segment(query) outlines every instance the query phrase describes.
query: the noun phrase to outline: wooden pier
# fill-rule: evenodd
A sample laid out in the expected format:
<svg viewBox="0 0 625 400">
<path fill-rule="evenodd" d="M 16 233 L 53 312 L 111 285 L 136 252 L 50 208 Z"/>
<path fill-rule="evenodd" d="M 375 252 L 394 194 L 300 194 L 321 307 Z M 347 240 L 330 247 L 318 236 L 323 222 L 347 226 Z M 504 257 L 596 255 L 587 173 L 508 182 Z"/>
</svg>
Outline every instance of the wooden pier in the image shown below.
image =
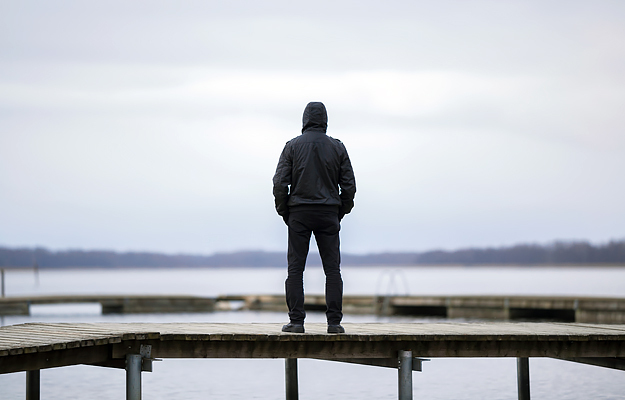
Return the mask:
<svg viewBox="0 0 625 400">
<path fill-rule="evenodd" d="M 490 320 L 549 320 L 567 322 L 613 324 L 625 324 L 625 298 L 576 297 L 570 296 L 489 296 L 483 295 L 461 296 L 398 296 L 346 295 L 343 299 L 343 310 L 345 314 L 395 315 Z M 29 315 L 31 305 L 71 303 L 101 303 L 103 314 L 150 313 L 210 312 L 217 310 L 250 310 L 287 312 L 284 294 L 274 295 L 247 295 L 227 295 L 215 297 L 205 297 L 178 295 L 70 295 L 14 297 L 0 298 L 0 315 Z M 325 311 L 325 295 L 306 294 L 305 307 L 307 311 Z"/>
<path fill-rule="evenodd" d="M 566 322 L 614 324 L 625 324 L 625 298 L 615 298 L 560 296 L 498 296 L 494 295 L 418 296 L 374 296 L 366 295 L 360 296 L 348 295 L 343 297 L 343 311 L 347 314 L 402 315 L 430 317 L 496 320 L 552 320 Z M 234 301 L 244 302 L 243 308 L 254 310 L 287 311 L 283 293 L 282 295 L 240 295 L 220 296 L 215 299 L 218 305 L 223 302 Z M 310 311 L 325 311 L 325 295 L 313 295 L 307 294 L 305 300 L 305 308 Z"/>
<path fill-rule="evenodd" d="M 306 324 L 306 334 L 281 333 L 279 324 L 226 324 L 204 323 L 165 324 L 147 323 L 33 323 L 0 327 L 0 373 L 27 371 L 27 400 L 39 399 L 39 374 L 41 369 L 80 364 L 87 364 L 127 369 L 127 399 L 141 399 L 141 370 L 152 370 L 152 360 L 159 358 L 286 358 L 287 400 L 297 399 L 297 358 L 310 358 L 398 368 L 398 391 L 400 399 L 412 399 L 412 371 L 421 369 L 422 357 L 516 357 L 519 361 L 519 399 L 529 399 L 529 365 L 527 361 L 529 357 L 550 357 L 625 370 L 625 325 L 610 325 L 567 323 L 493 323 L 344 324 L 347 334 L 326 334 L 326 324 Z"/>
<path fill-rule="evenodd" d="M 98 303 L 102 306 L 102 314 L 157 313 L 207 312 L 215 311 L 215 298 L 181 295 L 49 295 L 44 296 L 5 297 L 0 299 L 0 315 L 30 315 L 30 305 L 55 304 Z"/>
</svg>

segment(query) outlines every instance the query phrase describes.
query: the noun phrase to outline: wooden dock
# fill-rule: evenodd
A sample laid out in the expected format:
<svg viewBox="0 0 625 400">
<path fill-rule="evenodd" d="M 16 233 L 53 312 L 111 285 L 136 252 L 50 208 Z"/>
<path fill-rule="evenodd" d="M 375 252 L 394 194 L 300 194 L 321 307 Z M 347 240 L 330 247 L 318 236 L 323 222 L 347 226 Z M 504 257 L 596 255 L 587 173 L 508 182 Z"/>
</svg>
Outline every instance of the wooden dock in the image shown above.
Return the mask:
<svg viewBox="0 0 625 400">
<path fill-rule="evenodd" d="M 109 367 L 126 368 L 128 381 L 129 399 L 140 398 L 140 370 L 150 370 L 154 358 L 286 358 L 287 362 L 287 399 L 298 398 L 288 395 L 289 383 L 292 393 L 297 374 L 293 379 L 294 359 L 309 358 L 358 363 L 398 368 L 400 376 L 400 399 L 411 399 L 412 383 L 405 370 L 420 370 L 420 357 L 515 357 L 519 359 L 519 377 L 519 388 L 525 384 L 529 389 L 529 376 L 525 362 L 529 357 L 552 357 L 625 370 L 625 325 L 610 325 L 567 323 L 494 323 L 479 323 L 345 324 L 346 334 L 326 334 L 326 324 L 306 324 L 306 334 L 281 333 L 281 324 L 149 323 L 33 323 L 0 327 L 0 373 L 27 371 L 32 387 L 30 393 L 38 393 L 39 370 L 49 368 L 80 364 L 88 364 Z M 402 389 L 402 376 L 410 382 Z M 137 398 L 137 379 L 139 379 L 139 394 Z"/>
<path fill-rule="evenodd" d="M 613 324 L 625 324 L 625 298 L 612 298 L 572 296 L 500 296 L 496 295 L 414 296 L 377 296 L 365 295 L 361 296 L 347 295 L 343 299 L 343 311 L 347 314 L 403 315 L 429 317 L 499 320 L 552 320 L 566 322 Z M 215 299 L 218 304 L 230 301 L 242 301 L 245 309 L 287 312 L 283 293 L 280 295 L 238 295 L 220 296 Z M 305 308 L 310 311 L 325 311 L 325 295 L 313 295 L 307 294 L 305 300 Z"/>
<path fill-rule="evenodd" d="M 483 295 L 461 296 L 398 296 L 346 295 L 343 299 L 343 310 L 345 314 L 402 315 L 421 317 L 430 317 L 512 321 L 517 320 L 546 320 L 566 322 L 613 324 L 625 324 L 625 298 L 576 297 L 570 296 L 489 296 Z M 98 303 L 102 306 L 102 314 L 149 313 L 172 313 L 211 312 L 217 310 L 250 310 L 287 312 L 284 294 L 274 295 L 248 295 L 227 295 L 215 297 L 206 297 L 179 295 L 71 295 L 12 297 L 0 298 L 0 315 L 29 315 L 31 305 L 45 304 Z M 307 311 L 325 311 L 325 295 L 306 294 L 305 307 Z"/>
<path fill-rule="evenodd" d="M 181 295 L 49 295 L 42 296 L 6 297 L 0 299 L 0 315 L 30 315 L 30 305 L 55 304 L 98 303 L 102 306 L 102 314 L 159 313 L 207 312 L 215 311 L 215 298 Z"/>
</svg>

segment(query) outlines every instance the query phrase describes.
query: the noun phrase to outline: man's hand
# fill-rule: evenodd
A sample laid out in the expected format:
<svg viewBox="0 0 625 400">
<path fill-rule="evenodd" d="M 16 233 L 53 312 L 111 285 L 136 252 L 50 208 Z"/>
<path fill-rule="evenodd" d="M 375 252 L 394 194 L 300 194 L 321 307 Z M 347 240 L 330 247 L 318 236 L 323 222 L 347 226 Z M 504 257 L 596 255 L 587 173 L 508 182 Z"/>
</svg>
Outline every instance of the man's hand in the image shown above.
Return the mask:
<svg viewBox="0 0 625 400">
<path fill-rule="evenodd" d="M 282 216 L 284 221 L 287 226 L 288 226 L 288 222 L 289 214 L 284 215 Z"/>
</svg>

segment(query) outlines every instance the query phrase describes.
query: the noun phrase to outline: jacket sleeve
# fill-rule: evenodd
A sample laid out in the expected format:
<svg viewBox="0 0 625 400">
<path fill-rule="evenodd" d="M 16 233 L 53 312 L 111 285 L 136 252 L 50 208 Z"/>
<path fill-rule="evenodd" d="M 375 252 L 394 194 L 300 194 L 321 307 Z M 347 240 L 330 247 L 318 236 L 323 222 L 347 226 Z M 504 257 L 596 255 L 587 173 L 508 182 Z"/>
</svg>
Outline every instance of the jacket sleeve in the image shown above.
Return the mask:
<svg viewBox="0 0 625 400">
<path fill-rule="evenodd" d="M 352 167 L 352 166 L 347 152 L 343 145 L 343 155 L 341 160 L 340 169 L 339 182 L 341 203 L 340 212 L 341 216 L 350 213 L 350 212 L 354 206 L 354 199 L 356 191 L 356 185 L 354 173 Z"/>
<path fill-rule="evenodd" d="M 289 186 L 291 185 L 292 169 L 292 164 L 291 147 L 288 142 L 284 148 L 280 157 L 273 180 L 273 192 L 275 203 L 276 212 L 281 216 L 286 216 L 289 212 L 287 204 L 289 199 Z"/>
</svg>

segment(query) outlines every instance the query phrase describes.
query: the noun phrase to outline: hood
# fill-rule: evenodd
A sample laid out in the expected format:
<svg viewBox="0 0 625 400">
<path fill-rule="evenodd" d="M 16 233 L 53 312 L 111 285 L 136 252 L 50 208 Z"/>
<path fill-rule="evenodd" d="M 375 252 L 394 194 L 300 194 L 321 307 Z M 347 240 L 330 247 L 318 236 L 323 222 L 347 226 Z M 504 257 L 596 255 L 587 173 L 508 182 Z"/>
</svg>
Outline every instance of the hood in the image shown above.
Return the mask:
<svg viewBox="0 0 625 400">
<path fill-rule="evenodd" d="M 302 133 L 308 130 L 314 130 L 326 132 L 327 128 L 327 114 L 326 109 L 323 103 L 319 102 L 309 102 L 304 111 L 302 120 L 303 124 Z"/>
</svg>

